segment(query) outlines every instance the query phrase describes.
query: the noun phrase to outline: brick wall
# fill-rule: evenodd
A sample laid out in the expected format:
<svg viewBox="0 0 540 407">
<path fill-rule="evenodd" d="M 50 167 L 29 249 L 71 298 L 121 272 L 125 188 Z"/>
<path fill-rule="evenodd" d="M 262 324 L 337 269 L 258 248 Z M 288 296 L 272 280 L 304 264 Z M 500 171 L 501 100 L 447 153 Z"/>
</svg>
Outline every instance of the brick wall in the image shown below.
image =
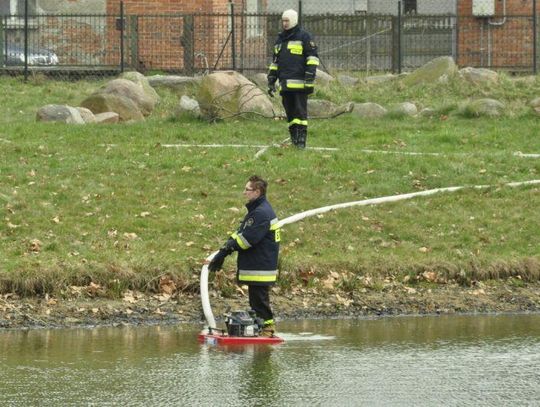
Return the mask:
<svg viewBox="0 0 540 407">
<path fill-rule="evenodd" d="M 496 15 L 492 18 L 480 18 L 472 16 L 472 0 L 458 0 L 458 50 L 459 60 L 457 61 L 460 66 L 512 67 L 518 70 L 530 68 L 533 63 L 533 25 L 532 21 L 533 9 L 533 0 L 506 0 L 506 21 L 503 16 L 503 0 L 496 0 Z M 537 12 L 540 16 L 540 1 L 537 1 Z"/>
<path fill-rule="evenodd" d="M 124 13 L 128 18 L 126 23 L 125 50 L 125 63 L 141 70 L 183 70 L 192 66 L 196 69 L 204 69 L 207 63 L 212 67 L 226 40 L 229 31 L 226 14 L 229 9 L 229 0 L 124 0 Z M 119 34 L 113 22 L 110 26 L 108 35 L 111 46 L 109 53 L 111 60 L 119 60 Z M 120 6 L 120 0 L 108 0 L 106 8 L 108 14 L 119 14 Z M 222 15 L 214 16 L 204 15 L 211 13 L 225 13 Z M 231 56 L 226 53 L 221 57 L 230 60 Z M 191 31 L 190 26 L 195 27 Z"/>
</svg>

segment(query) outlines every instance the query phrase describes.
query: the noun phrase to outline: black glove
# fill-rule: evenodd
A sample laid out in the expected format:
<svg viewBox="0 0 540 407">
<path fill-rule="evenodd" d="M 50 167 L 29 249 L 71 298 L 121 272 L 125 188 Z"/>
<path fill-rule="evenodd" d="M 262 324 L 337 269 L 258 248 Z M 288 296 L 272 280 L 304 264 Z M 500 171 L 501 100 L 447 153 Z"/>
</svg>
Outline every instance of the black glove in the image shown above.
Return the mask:
<svg viewBox="0 0 540 407">
<path fill-rule="evenodd" d="M 274 96 L 275 91 L 276 93 L 276 88 L 275 83 L 269 83 L 268 85 L 268 89 L 267 91 L 269 96 L 273 98 Z"/>
<path fill-rule="evenodd" d="M 220 250 L 216 254 L 211 261 L 208 266 L 209 272 L 215 272 L 221 269 L 223 265 L 225 258 L 229 255 L 234 251 L 237 250 L 237 244 L 234 239 L 230 238 Z"/>
<path fill-rule="evenodd" d="M 211 272 L 215 272 L 220 270 L 222 267 L 225 259 L 230 253 L 224 249 L 220 249 L 216 254 L 211 261 L 208 266 L 208 270 Z"/>
</svg>

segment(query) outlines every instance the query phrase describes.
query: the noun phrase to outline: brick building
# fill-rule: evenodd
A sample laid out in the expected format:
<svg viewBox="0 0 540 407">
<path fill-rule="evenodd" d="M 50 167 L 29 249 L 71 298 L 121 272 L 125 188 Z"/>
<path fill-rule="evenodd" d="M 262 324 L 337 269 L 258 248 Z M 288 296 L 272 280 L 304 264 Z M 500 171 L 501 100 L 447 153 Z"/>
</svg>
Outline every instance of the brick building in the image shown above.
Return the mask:
<svg viewBox="0 0 540 407">
<path fill-rule="evenodd" d="M 533 63 L 534 56 L 533 1 L 529 0 L 498 0 L 483 2 L 488 5 L 488 9 L 477 8 L 473 7 L 474 0 L 459 0 L 457 7 L 458 23 L 457 46 L 458 61 L 459 66 L 500 67 L 512 67 L 517 70 L 521 69 L 530 69 Z M 537 1 L 537 13 L 540 14 L 540 1 Z M 477 5 L 483 5 L 477 1 Z"/>
<path fill-rule="evenodd" d="M 233 2 L 235 17 L 230 17 L 231 5 L 229 0 L 124 0 L 124 13 L 127 17 L 125 24 L 125 47 L 126 63 L 140 70 L 176 70 L 191 71 L 234 66 L 238 68 L 249 69 L 249 66 L 237 66 L 236 61 L 252 61 L 253 66 L 266 63 L 266 44 L 264 40 L 264 17 L 241 17 L 236 14 L 244 11 L 257 12 L 265 3 L 261 1 L 239 0 Z M 107 25 L 111 28 L 109 34 L 111 48 L 109 54 L 110 60 L 117 60 L 118 38 L 118 22 L 111 22 Z M 106 13 L 110 15 L 119 14 L 121 0 L 106 0 Z M 231 30 L 234 23 L 234 36 Z"/>
</svg>

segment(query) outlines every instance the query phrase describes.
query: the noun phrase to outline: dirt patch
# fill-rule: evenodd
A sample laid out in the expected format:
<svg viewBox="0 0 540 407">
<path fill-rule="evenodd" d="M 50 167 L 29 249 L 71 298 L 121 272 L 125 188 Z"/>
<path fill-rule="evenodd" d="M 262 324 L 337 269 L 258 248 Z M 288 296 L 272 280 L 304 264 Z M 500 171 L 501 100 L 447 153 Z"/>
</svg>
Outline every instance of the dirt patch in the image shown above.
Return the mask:
<svg viewBox="0 0 540 407">
<path fill-rule="evenodd" d="M 291 292 L 281 293 L 278 287 L 273 289 L 272 300 L 277 320 L 282 319 L 401 315 L 469 313 L 540 312 L 540 284 L 529 284 L 519 287 L 506 284 L 487 285 L 468 287 L 447 284 L 433 287 L 415 287 L 398 285 L 380 290 L 363 290 L 352 293 L 322 291 L 318 289 L 296 289 Z M 202 323 L 204 319 L 199 295 L 182 293 L 174 295 L 162 294 L 150 295 L 129 291 L 120 299 L 111 299 L 96 297 L 83 297 L 64 299 L 48 297 L 40 298 L 21 298 L 8 294 L 0 297 L 0 329 L 43 328 L 156 324 Z M 239 290 L 232 298 L 224 298 L 211 291 L 211 301 L 214 314 L 218 320 L 229 309 L 247 309 L 248 297 Z"/>
</svg>

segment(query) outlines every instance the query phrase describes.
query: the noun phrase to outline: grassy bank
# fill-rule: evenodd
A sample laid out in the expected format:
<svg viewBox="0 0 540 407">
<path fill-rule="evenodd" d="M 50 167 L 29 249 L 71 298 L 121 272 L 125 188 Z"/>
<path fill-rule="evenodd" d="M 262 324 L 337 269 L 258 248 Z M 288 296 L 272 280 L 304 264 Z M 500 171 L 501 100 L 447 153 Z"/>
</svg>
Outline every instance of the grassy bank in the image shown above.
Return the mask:
<svg viewBox="0 0 540 407">
<path fill-rule="evenodd" d="M 33 122 L 36 109 L 49 102 L 76 105 L 98 84 L 91 82 L 64 83 L 39 81 L 25 85 L 14 79 L 1 78 L 0 87 L 4 101 L 0 119 L 0 200 L 3 211 L 0 245 L 3 260 L 0 271 L 0 293 L 69 295 L 70 286 L 99 285 L 106 296 L 120 296 L 127 289 L 159 293 L 163 275 L 171 278 L 179 291 L 196 291 L 201 261 L 221 244 L 244 215 L 242 188 L 248 175 L 259 173 L 270 181 L 269 197 L 280 218 L 305 210 L 338 203 L 449 186 L 496 185 L 486 190 L 472 189 L 377 206 L 346 209 L 288 226 L 283 230 L 280 288 L 287 291 L 299 286 L 315 286 L 334 276 L 333 284 L 350 293 L 364 288 L 379 290 L 387 279 L 413 284 L 442 284 L 451 281 L 467 285 L 477 280 L 504 280 L 516 285 L 540 281 L 539 186 L 508 188 L 503 183 L 540 179 L 540 159 L 517 157 L 514 152 L 539 153 L 538 118 L 527 112 L 523 101 L 540 92 L 537 83 L 524 89 L 509 80 L 495 89 L 469 87 L 455 92 L 453 82 L 439 91 L 439 95 L 455 95 L 442 101 L 433 87 L 406 90 L 397 83 L 384 88 L 360 88 L 348 95 L 334 86 L 318 91 L 337 102 L 366 100 L 387 103 L 414 99 L 419 104 L 444 110 L 444 115 L 432 119 L 392 118 L 370 121 L 344 116 L 331 120 L 312 120 L 308 145 L 340 148 L 335 152 L 297 151 L 290 148 L 272 148 L 257 160 L 254 148 L 164 148 L 165 144 L 213 143 L 258 144 L 281 142 L 286 136 L 285 122 L 254 119 L 213 124 L 197 121 L 170 120 L 169 113 L 176 101 L 172 94 L 162 93 L 163 100 L 155 114 L 143 124 L 72 126 Z M 469 119 L 459 114 L 456 101 L 471 94 L 491 96 L 491 92 L 512 101 L 514 108 L 507 117 L 496 119 Z M 221 278 L 217 283 L 224 295 L 233 295 L 232 280 Z M 403 155 L 407 152 L 441 153 L 437 155 Z M 226 260 L 227 270 L 234 270 L 234 260 Z M 368 152 L 364 150 L 385 150 L 392 154 Z"/>
</svg>

